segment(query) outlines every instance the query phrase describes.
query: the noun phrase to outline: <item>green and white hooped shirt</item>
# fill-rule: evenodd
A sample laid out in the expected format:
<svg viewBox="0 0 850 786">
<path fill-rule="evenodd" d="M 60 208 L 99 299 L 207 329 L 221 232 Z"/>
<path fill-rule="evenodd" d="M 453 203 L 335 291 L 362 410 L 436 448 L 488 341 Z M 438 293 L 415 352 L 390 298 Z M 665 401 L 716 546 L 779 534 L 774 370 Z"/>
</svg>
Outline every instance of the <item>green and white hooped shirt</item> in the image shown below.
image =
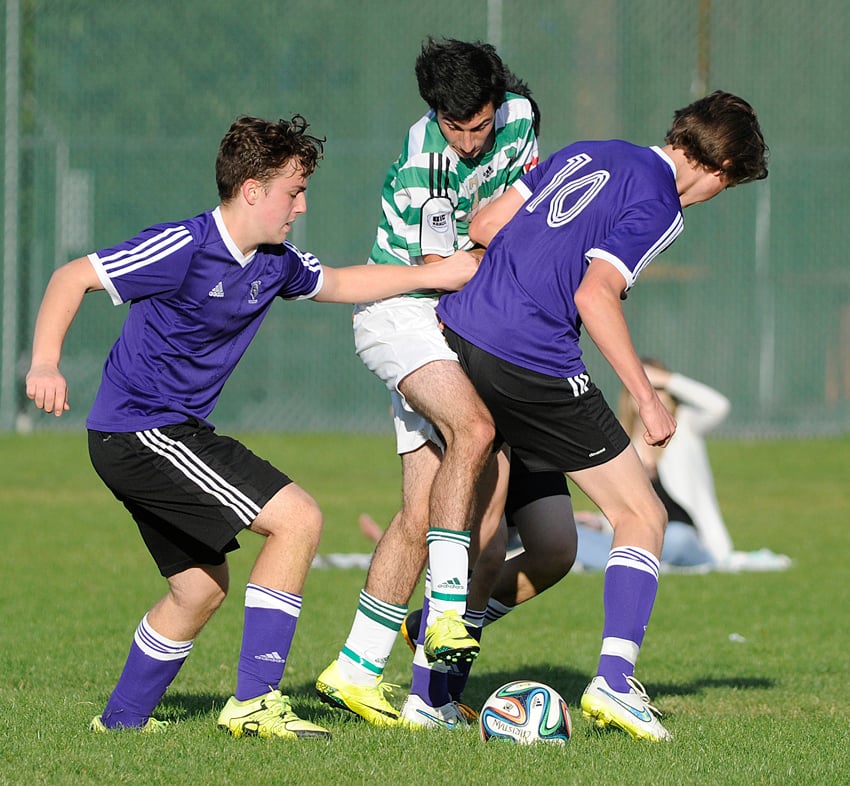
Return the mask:
<svg viewBox="0 0 850 786">
<path fill-rule="evenodd" d="M 382 215 L 369 261 L 378 264 L 422 264 L 424 255 L 437 254 L 444 257 L 472 245 L 467 235 L 469 223 L 479 208 L 500 195 L 522 175 L 538 163 L 538 154 L 531 103 L 524 97 L 508 92 L 506 101 L 495 111 L 495 142 L 489 152 L 474 160 L 464 160 L 450 147 L 440 130 L 434 111 L 430 111 L 410 128 L 401 155 L 388 171 L 382 193 Z"/>
</svg>

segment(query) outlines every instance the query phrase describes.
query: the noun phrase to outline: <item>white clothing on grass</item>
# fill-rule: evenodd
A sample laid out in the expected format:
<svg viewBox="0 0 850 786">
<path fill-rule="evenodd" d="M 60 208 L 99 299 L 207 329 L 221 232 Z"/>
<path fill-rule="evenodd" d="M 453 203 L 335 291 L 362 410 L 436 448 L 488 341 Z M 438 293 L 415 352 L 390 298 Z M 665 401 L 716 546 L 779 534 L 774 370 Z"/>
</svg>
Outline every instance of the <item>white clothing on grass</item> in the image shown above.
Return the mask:
<svg viewBox="0 0 850 786">
<path fill-rule="evenodd" d="M 730 403 L 727 397 L 707 385 L 677 373 L 672 373 L 664 389 L 677 400 L 676 416 L 677 426 L 675 433 L 656 464 L 661 485 L 675 501 L 679 503 L 691 517 L 700 540 L 715 562 L 720 563 L 728 559 L 733 551 L 732 541 L 722 516 L 716 494 L 713 476 L 705 444 L 704 435 L 719 425 L 728 415 Z"/>
</svg>

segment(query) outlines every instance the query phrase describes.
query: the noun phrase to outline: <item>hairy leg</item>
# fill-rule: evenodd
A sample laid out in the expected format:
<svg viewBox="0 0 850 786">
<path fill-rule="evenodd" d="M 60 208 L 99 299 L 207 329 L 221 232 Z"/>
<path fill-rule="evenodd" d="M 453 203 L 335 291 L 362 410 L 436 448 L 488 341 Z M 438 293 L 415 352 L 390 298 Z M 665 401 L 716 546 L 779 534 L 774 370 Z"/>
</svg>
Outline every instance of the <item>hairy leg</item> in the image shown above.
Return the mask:
<svg viewBox="0 0 850 786">
<path fill-rule="evenodd" d="M 418 369 L 401 381 L 399 389 L 411 406 L 431 421 L 439 430 L 446 444 L 445 453 L 433 479 L 430 498 L 430 526 L 455 531 L 469 531 L 474 525 L 476 486 L 489 459 L 495 434 L 492 418 L 458 363 L 451 361 L 434 361 Z"/>
<path fill-rule="evenodd" d="M 431 442 L 401 456 L 402 472 L 402 508 L 394 517 L 378 543 L 373 556 L 364 588 L 367 593 L 386 602 L 401 606 L 407 604 L 421 574 L 427 555 L 425 539 L 429 524 L 429 503 L 433 479 L 440 465 L 440 452 Z"/>
<path fill-rule="evenodd" d="M 473 532 L 470 554 L 470 564 L 475 566 L 469 588 L 468 608 L 480 610 L 484 609 L 503 568 L 507 544 L 507 532 L 503 515 L 507 493 L 510 463 L 507 451 L 503 448 L 491 459 L 477 488 L 476 509 L 480 512 L 475 516 L 478 522 Z"/>
</svg>

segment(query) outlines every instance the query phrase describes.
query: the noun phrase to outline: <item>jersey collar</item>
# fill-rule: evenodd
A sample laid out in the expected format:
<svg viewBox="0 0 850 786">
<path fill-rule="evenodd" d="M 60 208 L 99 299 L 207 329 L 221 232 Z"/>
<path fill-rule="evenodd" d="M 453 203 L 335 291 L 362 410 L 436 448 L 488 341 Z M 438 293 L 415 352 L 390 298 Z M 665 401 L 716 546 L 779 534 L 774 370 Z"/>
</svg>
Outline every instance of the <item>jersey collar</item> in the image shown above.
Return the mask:
<svg viewBox="0 0 850 786">
<path fill-rule="evenodd" d="M 676 176 L 676 167 L 673 161 L 660 147 L 656 146 L 651 146 L 651 148 L 661 159 L 667 163 L 671 170 L 675 179 Z"/>
<path fill-rule="evenodd" d="M 220 235 L 232 257 L 244 269 L 251 261 L 256 253 L 256 249 L 247 256 L 243 254 L 234 241 L 228 231 L 221 215 L 220 206 L 217 206 L 213 211 L 212 215 Z"/>
</svg>

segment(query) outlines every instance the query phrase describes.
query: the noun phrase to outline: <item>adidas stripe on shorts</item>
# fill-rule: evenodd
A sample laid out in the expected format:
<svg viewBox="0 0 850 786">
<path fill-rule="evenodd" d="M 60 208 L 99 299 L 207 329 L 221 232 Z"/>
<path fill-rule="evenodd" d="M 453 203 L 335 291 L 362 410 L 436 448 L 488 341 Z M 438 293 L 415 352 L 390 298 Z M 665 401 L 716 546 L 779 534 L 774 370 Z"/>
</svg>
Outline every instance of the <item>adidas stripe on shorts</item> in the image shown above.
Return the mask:
<svg viewBox="0 0 850 786">
<path fill-rule="evenodd" d="M 551 377 L 508 362 L 474 345 L 446 327 L 444 331 L 448 345 L 458 354 L 461 365 L 491 413 L 497 429 L 497 443 L 504 440 L 529 472 L 553 471 L 564 472 L 578 471 L 603 464 L 614 458 L 630 445 L 629 438 L 599 390 L 586 373 L 566 378 Z"/>
<path fill-rule="evenodd" d="M 104 432 L 89 430 L 89 452 L 92 463 L 99 476 L 132 515 L 148 548 L 163 576 L 167 577 L 197 565 L 221 565 L 227 552 L 237 549 L 236 534 L 250 525 L 268 501 L 291 481 L 289 477 L 232 438 L 218 434 L 203 421 L 193 418 L 183 423 L 137 432 Z"/>
</svg>

